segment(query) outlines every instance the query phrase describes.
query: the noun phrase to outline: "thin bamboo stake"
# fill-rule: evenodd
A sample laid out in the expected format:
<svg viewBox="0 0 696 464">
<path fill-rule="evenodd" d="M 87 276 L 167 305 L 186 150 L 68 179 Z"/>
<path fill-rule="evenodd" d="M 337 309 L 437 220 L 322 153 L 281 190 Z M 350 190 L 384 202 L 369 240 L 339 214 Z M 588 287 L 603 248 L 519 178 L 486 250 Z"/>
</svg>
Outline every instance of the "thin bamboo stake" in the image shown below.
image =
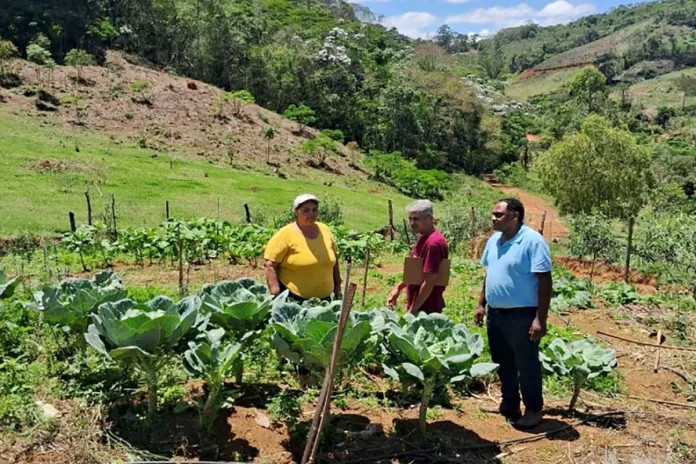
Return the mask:
<svg viewBox="0 0 696 464">
<path fill-rule="evenodd" d="M 368 275 L 370 260 L 370 251 L 369 246 L 366 246 L 365 251 L 365 264 L 363 280 L 361 307 L 364 309 L 365 307 L 366 292 Z"/>
<path fill-rule="evenodd" d="M 692 404 L 682 403 L 669 401 L 650 398 L 641 397 L 626 395 L 627 398 L 661 404 L 674 406 L 681 407 L 689 409 L 696 409 L 696 405 Z"/>
<path fill-rule="evenodd" d="M 649 343 L 638 341 L 633 340 L 601 331 L 597 331 L 597 335 L 602 335 L 638 345 L 654 347 L 677 350 L 682 351 L 692 352 L 696 352 L 696 349 L 692 348 L 684 347 L 680 347 L 668 345 L 657 345 Z"/>
</svg>

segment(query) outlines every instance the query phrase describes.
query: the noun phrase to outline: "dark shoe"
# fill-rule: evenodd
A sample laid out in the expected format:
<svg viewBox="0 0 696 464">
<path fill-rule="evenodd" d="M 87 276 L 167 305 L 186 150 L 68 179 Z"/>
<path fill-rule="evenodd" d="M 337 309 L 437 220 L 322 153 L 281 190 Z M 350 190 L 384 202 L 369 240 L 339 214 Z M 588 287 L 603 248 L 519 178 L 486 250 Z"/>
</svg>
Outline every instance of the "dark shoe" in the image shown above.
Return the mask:
<svg viewBox="0 0 696 464">
<path fill-rule="evenodd" d="M 531 411 L 527 408 L 524 415 L 520 419 L 515 422 L 515 426 L 523 430 L 532 429 L 539 425 L 543 419 L 543 411 Z"/>
<path fill-rule="evenodd" d="M 512 421 L 516 421 L 522 417 L 521 411 L 519 407 L 515 408 L 507 406 L 506 404 L 501 402 L 499 406 L 495 408 L 480 408 L 484 412 L 491 413 L 495 413 L 499 414 L 503 416 L 507 419 Z"/>
</svg>

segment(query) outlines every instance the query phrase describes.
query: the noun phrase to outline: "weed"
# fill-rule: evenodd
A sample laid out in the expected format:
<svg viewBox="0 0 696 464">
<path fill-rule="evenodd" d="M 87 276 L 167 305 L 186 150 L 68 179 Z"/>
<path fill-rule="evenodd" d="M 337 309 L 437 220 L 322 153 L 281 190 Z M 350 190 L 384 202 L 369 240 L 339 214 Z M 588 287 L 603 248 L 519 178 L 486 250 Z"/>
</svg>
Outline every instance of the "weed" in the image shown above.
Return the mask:
<svg viewBox="0 0 696 464">
<path fill-rule="evenodd" d="M 283 390 L 270 401 L 266 406 L 267 410 L 271 415 L 272 420 L 276 423 L 284 423 L 288 430 L 293 430 L 298 423 L 301 413 L 301 408 L 302 402 L 299 394 L 287 390 Z"/>
<path fill-rule="evenodd" d="M 146 81 L 135 81 L 129 84 L 129 90 L 135 93 L 141 93 L 150 88 L 150 83 Z"/>
</svg>

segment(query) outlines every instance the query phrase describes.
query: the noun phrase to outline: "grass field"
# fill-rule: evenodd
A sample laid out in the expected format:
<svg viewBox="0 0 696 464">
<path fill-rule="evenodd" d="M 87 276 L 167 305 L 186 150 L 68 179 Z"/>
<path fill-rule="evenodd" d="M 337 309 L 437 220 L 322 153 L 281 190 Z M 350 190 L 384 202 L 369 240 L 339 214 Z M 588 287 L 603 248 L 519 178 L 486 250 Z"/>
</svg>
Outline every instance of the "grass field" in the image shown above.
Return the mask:
<svg viewBox="0 0 696 464">
<path fill-rule="evenodd" d="M 330 195 L 340 202 L 347 225 L 360 230 L 378 228 L 387 224 L 387 200 L 392 199 L 396 213 L 402 211 L 409 199 L 389 188 L 360 179 L 339 177 L 306 168 L 298 169 L 299 174 L 285 180 L 272 175 L 271 168 L 246 165 L 243 169 L 183 159 L 173 153 L 170 157 L 104 136 L 40 122 L 2 109 L 0 113 L 0 193 L 0 236 L 15 235 L 22 233 L 52 233 L 69 229 L 68 212 L 73 210 L 79 223 L 86 222 L 87 211 L 84 192 L 89 189 L 95 217 L 104 212 L 111 195 L 115 194 L 119 227 L 153 225 L 165 218 L 165 202 L 170 201 L 171 216 L 183 218 L 217 215 L 219 196 L 221 220 L 239 221 L 244 219 L 243 203 L 248 203 L 253 214 L 260 212 L 268 217 L 290 207 L 292 199 L 300 193 L 310 192 L 320 196 Z M 269 170 L 268 176 L 251 170 Z"/>
<path fill-rule="evenodd" d="M 527 78 L 519 79 L 506 89 L 506 95 L 517 100 L 525 100 L 537 95 L 553 92 L 570 83 L 573 79 L 583 68 L 579 67 L 544 73 L 539 73 Z"/>
<path fill-rule="evenodd" d="M 683 75 L 691 77 L 696 77 L 696 67 L 672 72 L 658 77 L 654 79 L 642 81 L 631 86 L 629 90 L 629 94 L 635 104 L 640 105 L 648 109 L 653 109 L 661 106 L 676 107 L 681 108 L 683 100 L 683 93 L 676 87 L 676 80 Z M 686 99 L 686 105 L 696 105 L 696 96 L 691 96 Z M 621 94 L 618 89 L 611 96 L 617 100 L 621 98 Z"/>
</svg>

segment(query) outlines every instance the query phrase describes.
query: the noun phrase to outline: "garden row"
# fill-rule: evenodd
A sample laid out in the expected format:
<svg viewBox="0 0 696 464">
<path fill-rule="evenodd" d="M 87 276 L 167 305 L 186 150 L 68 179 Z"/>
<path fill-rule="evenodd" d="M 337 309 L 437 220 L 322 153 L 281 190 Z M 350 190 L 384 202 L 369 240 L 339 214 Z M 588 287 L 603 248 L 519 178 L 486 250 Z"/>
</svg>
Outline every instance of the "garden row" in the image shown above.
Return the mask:
<svg viewBox="0 0 696 464">
<path fill-rule="evenodd" d="M 257 340 L 265 334 L 272 339 L 271 345 L 280 358 L 292 366 L 302 385 L 316 385 L 328 366 L 337 329 L 341 302 L 308 301 L 301 305 L 288 301 L 285 294 L 273 298 L 264 286 L 249 278 L 204 285 L 198 295 L 188 296 L 177 302 L 161 295 L 144 303 L 131 299 L 118 277 L 110 271 L 103 271 L 90 280 L 70 279 L 55 287 L 47 286 L 33 295 L 33 302 L 12 297 L 20 280 L 0 276 L 0 298 L 11 299 L 11 304 L 38 315 L 37 324 L 47 325 L 63 350 L 74 353 L 94 349 L 109 363 L 114 362 L 125 369 L 134 367 L 148 389 L 148 424 L 152 424 L 158 408 L 158 389 L 161 373 L 177 359 L 182 360 L 191 377 L 205 381 L 207 395 L 200 405 L 201 428 L 209 431 L 225 399 L 225 379 L 234 378 L 241 384 L 245 364 L 252 350 L 258 356 Z M 439 314 L 402 315 L 387 309 L 377 309 L 367 312 L 351 312 L 339 351 L 338 372 L 346 373 L 359 366 L 375 367 L 403 386 L 416 388 L 421 398 L 419 428 L 425 434 L 427 406 L 435 389 L 452 384 L 470 385 L 475 379 L 489 375 L 497 368 L 496 364 L 484 362 L 486 349 L 483 337 Z M 587 340 L 571 341 L 556 338 L 545 342 L 540 356 L 546 372 L 573 379 L 575 389 L 571 409 L 582 385 L 595 377 L 609 373 L 616 367 L 615 353 Z"/>
</svg>

